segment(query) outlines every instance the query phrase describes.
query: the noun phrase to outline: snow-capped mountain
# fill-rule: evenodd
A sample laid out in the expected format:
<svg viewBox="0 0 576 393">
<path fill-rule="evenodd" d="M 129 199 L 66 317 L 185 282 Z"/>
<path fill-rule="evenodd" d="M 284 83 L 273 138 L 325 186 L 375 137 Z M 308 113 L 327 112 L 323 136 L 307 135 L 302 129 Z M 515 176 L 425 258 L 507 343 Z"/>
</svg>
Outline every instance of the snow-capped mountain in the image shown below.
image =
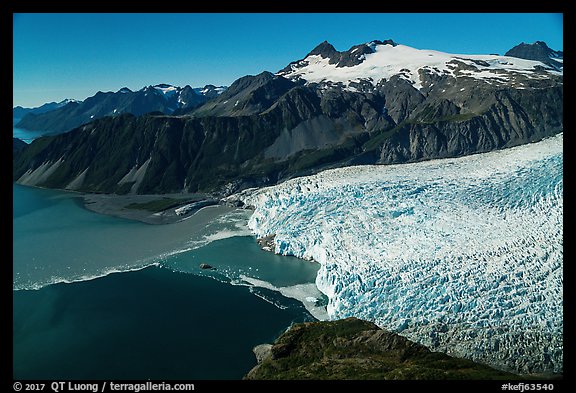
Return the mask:
<svg viewBox="0 0 576 393">
<path fill-rule="evenodd" d="M 303 59 L 292 63 L 275 74 L 268 71 L 239 78 L 225 91 L 197 107 L 176 109 L 182 101 L 189 105 L 192 97 L 201 97 L 192 89 L 180 89 L 169 85 L 149 86 L 137 92 L 100 93 L 82 103 L 70 104 L 58 111 L 62 116 L 54 126 L 69 129 L 72 120 L 83 125 L 61 140 L 55 139 L 42 145 L 42 151 L 25 148 L 14 163 L 14 179 L 29 184 L 65 188 L 71 184 L 80 191 L 156 193 L 202 190 L 228 194 L 247 187 L 267 185 L 328 168 L 362 164 L 393 164 L 474 154 L 528 143 L 563 132 L 563 72 L 539 61 L 499 55 L 455 55 L 412 48 L 387 40 L 357 45 L 342 53 L 326 42 L 320 44 Z M 90 122 L 98 117 L 123 112 L 138 114 L 153 110 L 162 112 L 141 116 L 114 116 Z M 123 178 L 138 170 L 140 182 L 128 186 Z M 205 95 L 218 93 L 218 88 L 208 87 L 197 91 Z M 109 155 L 96 155 L 93 146 Z M 63 169 L 45 170 L 62 164 Z M 129 105 L 121 105 L 126 96 Z M 108 166 L 110 171 L 96 170 Z M 118 137 L 126 143 L 117 144 Z M 81 175 L 82 182 L 73 180 Z"/>
<path fill-rule="evenodd" d="M 196 108 L 224 91 L 227 87 L 217 87 L 210 85 L 201 88 L 181 87 L 165 84 L 147 86 L 137 91 L 133 91 L 125 86 L 116 92 L 99 92 L 83 101 L 71 101 L 59 106 L 53 110 L 40 114 L 33 114 L 26 116 L 18 123 L 17 127 L 26 129 L 47 131 L 47 133 L 57 133 L 64 132 L 93 120 L 107 116 L 113 116 L 124 113 L 139 115 L 152 112 L 161 112 L 165 114 L 172 114 L 177 111 Z"/>
<path fill-rule="evenodd" d="M 408 47 L 389 40 L 357 45 L 342 53 L 326 42 L 275 74 L 268 72 L 241 77 L 220 95 L 215 87 L 197 90 L 166 85 L 149 86 L 136 92 L 99 93 L 81 103 L 70 103 L 59 110 L 58 125 L 44 118 L 44 126 L 82 124 L 65 134 L 43 138 L 21 148 L 13 160 L 13 180 L 21 184 L 88 192 L 149 194 L 201 191 L 224 197 L 252 187 L 275 186 L 242 194 L 239 200 L 256 208 L 249 227 L 260 236 L 275 234 L 275 252 L 313 259 L 322 264 L 316 284 L 330 299 L 328 311 L 333 317 L 361 316 L 428 345 L 518 371 L 562 371 L 562 267 L 563 69 L 522 47 L 503 55 L 459 55 Z M 196 108 L 179 109 L 178 105 L 188 105 L 200 94 L 219 94 Z M 546 57 L 560 63 L 561 52 L 552 51 Z"/>
<path fill-rule="evenodd" d="M 561 68 L 542 62 L 541 56 L 533 56 L 531 61 L 519 56 L 521 50 L 512 49 L 506 56 L 490 55 L 466 55 L 452 54 L 431 50 L 422 50 L 398 44 L 391 40 L 386 40 L 357 45 L 344 52 L 337 51 L 332 45 L 325 41 L 313 50 L 303 59 L 292 63 L 277 74 L 292 80 L 302 80 L 309 84 L 340 85 L 344 88 L 353 91 L 368 91 L 377 87 L 395 77 L 405 80 L 425 95 L 438 79 L 449 77 L 457 78 L 462 82 L 482 82 L 497 86 L 515 87 L 520 88 L 532 81 L 544 81 L 549 79 L 551 75 L 558 76 L 562 75 Z M 558 52 L 550 51 L 556 58 L 560 56 Z"/>
<path fill-rule="evenodd" d="M 210 99 L 216 97 L 224 92 L 227 88 L 228 87 L 222 86 L 207 85 L 202 88 L 195 88 L 193 89 L 196 93 L 204 96 Z"/>
<path fill-rule="evenodd" d="M 509 50 L 505 55 L 519 58 L 539 61 L 559 71 L 563 70 L 563 51 L 555 51 L 549 48 L 545 42 L 541 41 L 537 41 L 533 44 L 522 43 Z"/>
</svg>

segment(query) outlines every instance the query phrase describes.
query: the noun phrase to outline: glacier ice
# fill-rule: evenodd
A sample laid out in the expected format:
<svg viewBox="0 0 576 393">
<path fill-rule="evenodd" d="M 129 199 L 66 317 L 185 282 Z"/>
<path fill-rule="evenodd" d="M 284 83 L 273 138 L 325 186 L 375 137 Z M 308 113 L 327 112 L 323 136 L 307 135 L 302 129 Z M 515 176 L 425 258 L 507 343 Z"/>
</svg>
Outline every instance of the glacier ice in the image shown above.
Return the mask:
<svg viewBox="0 0 576 393">
<path fill-rule="evenodd" d="M 293 179 L 269 188 L 247 190 L 236 196 L 255 209 L 248 226 L 259 237 L 275 234 L 275 253 L 315 260 L 321 264 L 315 284 L 329 299 L 327 310 L 330 318 L 358 317 L 367 319 L 436 350 L 490 364 L 496 367 L 523 373 L 563 371 L 563 133 L 542 141 L 508 149 L 464 157 L 398 165 L 349 167 L 325 171 L 312 176 Z"/>
</svg>

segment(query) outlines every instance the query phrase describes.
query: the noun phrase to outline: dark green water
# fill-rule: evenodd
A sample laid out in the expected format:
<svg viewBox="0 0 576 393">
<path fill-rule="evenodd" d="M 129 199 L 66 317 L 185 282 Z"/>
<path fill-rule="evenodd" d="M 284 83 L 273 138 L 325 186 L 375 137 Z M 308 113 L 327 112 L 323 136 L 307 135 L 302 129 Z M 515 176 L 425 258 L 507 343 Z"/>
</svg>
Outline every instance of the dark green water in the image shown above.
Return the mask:
<svg viewBox="0 0 576 393">
<path fill-rule="evenodd" d="M 321 303 L 321 297 L 313 284 L 318 265 L 294 258 L 281 257 L 262 251 L 246 232 L 245 221 L 249 213 L 223 209 L 207 209 L 185 222 L 159 226 L 148 225 L 101 215 L 83 209 L 73 194 L 14 186 L 13 224 L 14 228 L 13 375 L 14 379 L 239 379 L 257 363 L 251 349 L 256 345 L 271 341 L 293 323 L 314 319 L 302 304 L 314 311 L 314 303 Z M 217 270 L 205 271 L 199 268 L 199 263 L 211 263 Z"/>
<path fill-rule="evenodd" d="M 255 345 L 272 340 L 293 322 L 309 319 L 301 303 L 269 293 L 287 308 L 281 309 L 251 294 L 247 287 L 227 285 L 210 278 L 175 272 L 157 267 L 150 267 L 140 271 L 113 274 L 99 279 L 69 284 L 54 284 L 39 290 L 14 292 L 14 379 L 187 379 L 240 379 L 256 362 L 251 350 Z"/>
</svg>

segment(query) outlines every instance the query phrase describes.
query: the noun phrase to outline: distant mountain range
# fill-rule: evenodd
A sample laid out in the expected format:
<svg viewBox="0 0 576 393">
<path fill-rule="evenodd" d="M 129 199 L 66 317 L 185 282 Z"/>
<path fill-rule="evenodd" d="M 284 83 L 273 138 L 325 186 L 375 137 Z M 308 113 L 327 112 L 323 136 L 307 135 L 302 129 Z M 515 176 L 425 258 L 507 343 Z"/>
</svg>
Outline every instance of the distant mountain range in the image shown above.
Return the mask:
<svg viewBox="0 0 576 393">
<path fill-rule="evenodd" d="M 40 114 L 54 110 L 64 106 L 69 103 L 75 100 L 66 99 L 60 102 L 54 102 L 46 103 L 38 107 L 32 108 L 25 108 L 21 106 L 17 106 L 13 108 L 13 119 L 21 119 L 25 116 L 29 114 Z"/>
<path fill-rule="evenodd" d="M 13 109 L 13 117 L 22 117 L 16 127 L 29 130 L 40 130 L 50 134 L 65 132 L 88 122 L 107 116 L 113 116 L 125 113 L 140 115 L 152 112 L 160 112 L 164 114 L 172 114 L 183 109 L 196 108 L 224 91 L 227 87 L 219 87 L 208 85 L 202 88 L 178 87 L 166 84 L 161 84 L 153 86 L 147 86 L 137 91 L 133 91 L 125 87 L 116 92 L 99 92 L 83 101 L 67 100 L 57 104 L 46 104 L 41 107 L 32 109 L 17 107 Z"/>
<path fill-rule="evenodd" d="M 35 119 L 55 113 L 61 116 L 56 125 L 46 120 L 37 123 L 65 129 L 79 122 L 83 125 L 65 134 L 40 138 L 18 152 L 14 162 L 13 179 L 23 184 L 83 191 L 115 193 L 152 193 L 208 191 L 225 195 L 247 187 L 268 185 L 296 176 L 313 173 L 325 168 L 359 164 L 388 164 L 473 154 L 535 141 L 563 131 L 563 79 L 562 52 L 552 51 L 544 43 L 522 44 L 510 50 L 507 56 L 489 55 L 459 55 L 430 50 L 420 50 L 386 40 L 356 45 L 346 51 L 339 51 L 324 41 L 301 59 L 291 63 L 275 74 L 268 72 L 240 78 L 220 94 L 192 95 L 193 89 L 178 89 L 167 85 L 153 86 L 134 92 L 101 93 L 81 103 L 73 103 L 43 115 L 27 115 Z M 135 105 L 154 98 L 158 106 Z M 123 105 L 123 95 L 135 96 Z M 132 113 L 109 117 L 121 111 Z M 108 116 L 90 122 L 90 117 Z M 142 114 L 154 110 L 162 113 Z"/>
</svg>

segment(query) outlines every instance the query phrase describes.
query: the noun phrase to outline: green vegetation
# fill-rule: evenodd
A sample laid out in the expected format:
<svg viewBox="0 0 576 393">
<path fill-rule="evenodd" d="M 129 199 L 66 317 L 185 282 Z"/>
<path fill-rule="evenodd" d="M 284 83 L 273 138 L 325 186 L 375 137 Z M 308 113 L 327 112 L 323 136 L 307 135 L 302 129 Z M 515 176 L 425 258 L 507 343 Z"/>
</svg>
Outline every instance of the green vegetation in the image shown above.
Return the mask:
<svg viewBox="0 0 576 393">
<path fill-rule="evenodd" d="M 421 119 L 410 121 L 408 122 L 412 123 L 427 124 L 431 124 L 441 122 L 457 122 L 470 120 L 471 118 L 479 116 L 478 114 L 474 113 L 459 113 L 461 114 L 448 115 L 428 120 Z"/>
<path fill-rule="evenodd" d="M 290 167 L 291 170 L 298 171 L 306 169 L 325 163 L 330 162 L 334 156 L 338 154 L 338 149 L 331 149 L 313 150 L 307 150 L 300 152 L 297 156 L 297 158 L 292 160 Z"/>
<path fill-rule="evenodd" d="M 116 194 L 123 195 L 128 194 L 135 183 L 136 182 L 132 181 L 130 182 L 126 182 L 121 184 L 117 186 L 116 190 Z"/>
<path fill-rule="evenodd" d="M 373 150 L 381 146 L 383 142 L 391 137 L 398 132 L 405 126 L 406 122 L 401 122 L 395 127 L 391 129 L 377 133 L 375 133 L 375 136 L 370 138 L 367 142 L 363 145 L 366 150 Z"/>
<path fill-rule="evenodd" d="M 164 197 L 161 199 L 153 200 L 148 202 L 142 203 L 132 203 L 124 207 L 127 209 L 131 209 L 146 210 L 152 212 L 158 212 L 184 204 L 193 202 L 195 200 L 186 199 L 182 199 L 168 198 Z"/>
<path fill-rule="evenodd" d="M 349 138 L 340 145 L 323 149 L 312 149 L 300 151 L 289 158 L 288 163 L 288 170 L 297 172 L 314 168 L 318 168 L 326 164 L 334 163 L 351 156 L 358 143 L 354 138 Z"/>
<path fill-rule="evenodd" d="M 451 102 L 445 100 L 434 105 L 427 105 L 419 112 L 411 117 L 412 118 L 406 121 L 411 124 L 433 124 L 443 122 L 455 122 L 466 121 L 474 117 L 479 116 L 479 114 L 474 112 L 460 113 L 453 113 L 461 110 Z"/>
<path fill-rule="evenodd" d="M 513 380 L 522 379 L 517 375 L 497 370 L 487 366 L 464 359 L 454 358 L 442 353 L 432 352 L 425 347 L 398 335 L 381 329 L 372 323 L 354 318 L 348 318 L 343 320 L 297 324 L 277 339 L 271 349 L 271 355 L 249 373 L 246 379 L 352 379 L 356 380 L 371 379 L 393 380 L 398 379 L 431 380 L 460 379 L 496 379 Z"/>
</svg>

